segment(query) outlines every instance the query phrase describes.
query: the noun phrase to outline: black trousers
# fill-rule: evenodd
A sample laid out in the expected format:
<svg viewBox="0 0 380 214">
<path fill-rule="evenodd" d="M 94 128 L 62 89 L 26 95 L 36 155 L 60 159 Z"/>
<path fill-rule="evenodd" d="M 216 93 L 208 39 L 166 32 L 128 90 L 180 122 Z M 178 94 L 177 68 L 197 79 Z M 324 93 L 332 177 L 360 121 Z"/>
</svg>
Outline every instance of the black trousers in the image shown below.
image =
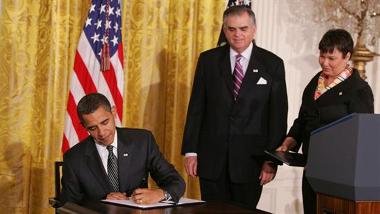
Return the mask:
<svg viewBox="0 0 380 214">
<path fill-rule="evenodd" d="M 259 178 L 252 178 L 252 182 L 244 183 L 235 183 L 231 181 L 228 171 L 224 169 L 219 179 L 215 180 L 211 180 L 200 177 L 200 182 L 201 196 L 202 200 L 209 201 L 224 201 L 233 203 L 249 209 L 256 209 L 262 190 Z"/>
<path fill-rule="evenodd" d="M 316 193 L 312 188 L 305 175 L 305 171 L 303 172 L 302 185 L 302 190 L 303 202 L 304 214 L 316 214 L 317 210 L 317 198 Z"/>
</svg>

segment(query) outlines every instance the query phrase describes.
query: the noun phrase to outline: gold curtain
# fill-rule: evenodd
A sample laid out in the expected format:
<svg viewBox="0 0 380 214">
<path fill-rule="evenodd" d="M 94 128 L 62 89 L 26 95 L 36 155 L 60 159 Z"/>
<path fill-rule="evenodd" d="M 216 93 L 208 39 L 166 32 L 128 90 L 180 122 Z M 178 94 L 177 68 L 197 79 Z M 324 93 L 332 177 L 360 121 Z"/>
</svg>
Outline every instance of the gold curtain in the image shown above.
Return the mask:
<svg viewBox="0 0 380 214">
<path fill-rule="evenodd" d="M 63 158 L 60 150 L 69 84 L 72 71 L 74 56 L 78 41 L 91 1 L 63 0 L 0 0 L 0 159 L 0 213 L 54 213 L 48 204 L 48 198 L 54 196 L 54 185 L 53 162 Z M 124 99 L 124 112 L 123 125 L 131 127 L 140 127 L 152 130 L 163 153 L 176 167 L 184 177 L 187 183 L 186 197 L 199 198 L 199 188 L 197 179 L 188 179 L 184 172 L 182 158 L 180 152 L 184 123 L 196 61 L 200 52 L 215 46 L 220 32 L 225 0 L 123 0 L 122 9 L 125 78 Z"/>
</svg>

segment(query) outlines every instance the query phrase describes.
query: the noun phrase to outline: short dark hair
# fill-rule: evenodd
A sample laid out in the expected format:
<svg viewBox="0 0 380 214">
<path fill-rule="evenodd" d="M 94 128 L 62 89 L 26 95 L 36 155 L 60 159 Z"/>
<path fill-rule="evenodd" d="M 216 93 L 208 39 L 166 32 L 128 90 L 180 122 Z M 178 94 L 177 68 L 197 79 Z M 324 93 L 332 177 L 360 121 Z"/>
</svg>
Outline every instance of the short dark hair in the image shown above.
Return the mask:
<svg viewBox="0 0 380 214">
<path fill-rule="evenodd" d="M 108 99 L 103 94 L 97 93 L 92 93 L 85 96 L 78 102 L 77 109 L 77 114 L 79 118 L 81 123 L 84 124 L 83 115 L 85 114 L 89 114 L 95 112 L 98 108 L 102 106 L 106 111 L 111 112 L 111 105 Z"/>
<path fill-rule="evenodd" d="M 249 6 L 243 5 L 239 5 L 235 6 L 232 6 L 225 10 L 223 16 L 223 26 L 225 23 L 225 21 L 228 16 L 241 15 L 246 12 L 252 20 L 253 24 L 256 25 L 256 21 L 254 12 L 252 10 Z"/>
<path fill-rule="evenodd" d="M 331 29 L 325 33 L 322 38 L 319 44 L 319 49 L 322 53 L 333 52 L 335 48 L 341 52 L 342 52 L 344 58 L 345 56 L 346 58 L 347 53 L 351 53 L 351 57 L 353 52 L 354 46 L 353 40 L 350 34 L 350 33 L 343 29 Z"/>
</svg>

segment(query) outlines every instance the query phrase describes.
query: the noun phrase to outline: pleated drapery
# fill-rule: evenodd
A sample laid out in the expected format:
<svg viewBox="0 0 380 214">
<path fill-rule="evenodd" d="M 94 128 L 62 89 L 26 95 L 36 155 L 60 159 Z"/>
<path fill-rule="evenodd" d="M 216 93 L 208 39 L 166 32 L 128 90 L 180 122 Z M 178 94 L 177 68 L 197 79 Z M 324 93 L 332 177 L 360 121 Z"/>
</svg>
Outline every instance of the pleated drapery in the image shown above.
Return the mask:
<svg viewBox="0 0 380 214">
<path fill-rule="evenodd" d="M 72 74 L 73 63 L 79 37 L 83 27 L 91 1 L 63 0 L 0 0 L 0 150 L 0 213 L 53 213 L 53 209 L 48 206 L 48 198 L 54 196 L 54 175 L 53 169 L 54 161 L 62 159 L 61 145 L 70 78 Z M 199 188 L 197 179 L 189 179 L 185 174 L 183 166 L 183 158 L 180 153 L 184 122 L 197 58 L 200 52 L 216 46 L 221 26 L 225 0 L 123 0 L 122 11 L 125 78 L 123 120 L 123 126 L 144 128 L 152 130 L 161 149 L 166 158 L 175 165 L 187 182 L 187 197 L 199 198 Z"/>
</svg>

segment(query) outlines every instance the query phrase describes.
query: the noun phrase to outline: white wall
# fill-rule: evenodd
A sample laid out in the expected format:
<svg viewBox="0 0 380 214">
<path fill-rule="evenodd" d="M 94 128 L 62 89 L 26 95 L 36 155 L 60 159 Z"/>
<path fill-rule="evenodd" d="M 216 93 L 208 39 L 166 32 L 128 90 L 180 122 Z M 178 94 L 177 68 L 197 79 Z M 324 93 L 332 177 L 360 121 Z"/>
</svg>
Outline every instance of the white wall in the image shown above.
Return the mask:
<svg viewBox="0 0 380 214">
<path fill-rule="evenodd" d="M 257 44 L 262 47 L 271 51 L 278 55 L 283 59 L 285 64 L 289 106 L 288 121 L 288 128 L 292 125 L 293 121 L 297 116 L 300 105 L 303 89 L 310 80 L 320 69 L 318 62 L 318 54 L 319 56 L 318 44 L 320 39 L 327 29 L 331 27 L 328 23 L 322 24 L 318 24 L 312 21 L 312 1 L 294 0 L 252 0 L 252 7 L 256 15 L 257 23 Z M 303 213 L 301 187 L 302 168 L 280 166 L 277 174 L 275 180 L 265 186 L 258 208 L 272 213 L 281 214 L 291 214 Z M 373 90 L 375 99 L 375 112 L 380 113 L 380 102 L 377 98 L 380 94 L 380 87 L 379 83 L 380 73 L 380 57 L 377 57 L 374 62 L 367 64 L 367 71 L 368 81 Z M 376 51 L 380 54 L 380 48 L 377 44 Z"/>
</svg>

